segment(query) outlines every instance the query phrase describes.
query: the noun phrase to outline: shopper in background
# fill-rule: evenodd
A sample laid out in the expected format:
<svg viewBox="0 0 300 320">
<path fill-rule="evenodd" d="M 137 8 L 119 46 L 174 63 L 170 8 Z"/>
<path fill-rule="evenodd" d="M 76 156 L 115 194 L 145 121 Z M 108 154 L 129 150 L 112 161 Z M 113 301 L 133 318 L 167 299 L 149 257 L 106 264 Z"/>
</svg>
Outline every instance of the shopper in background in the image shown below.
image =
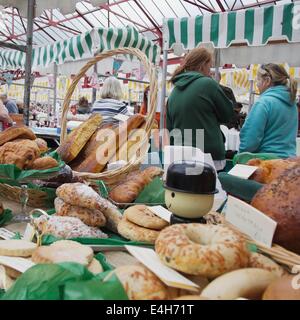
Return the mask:
<svg viewBox="0 0 300 320">
<path fill-rule="evenodd" d="M 13 100 L 9 100 L 6 94 L 2 94 L 1 93 L 0 98 L 2 101 L 8 112 L 8 113 L 13 114 L 17 114 L 19 113 L 17 105 Z"/>
<path fill-rule="evenodd" d="M 91 113 L 90 106 L 88 101 L 86 97 L 81 97 L 78 102 L 78 106 L 77 111 L 78 114 L 87 114 Z"/>
<path fill-rule="evenodd" d="M 167 127 L 170 132 L 174 129 L 180 129 L 185 146 L 191 146 L 203 149 L 203 146 L 196 144 L 196 129 L 204 129 L 204 152 L 211 154 L 217 170 L 221 170 L 226 166 L 224 138 L 220 128 L 220 124 L 229 122 L 233 116 L 233 107 L 232 103 L 226 96 L 217 82 L 211 78 L 212 55 L 206 48 L 196 48 L 189 52 L 185 57 L 182 65 L 177 68 L 170 81 L 174 84 L 174 88 L 169 98 L 167 108 Z M 188 139 L 184 132 L 185 129 L 192 129 L 192 137 Z M 176 141 L 169 141 L 173 144 L 177 144 Z"/>
<path fill-rule="evenodd" d="M 24 103 L 20 101 L 17 101 L 16 103 L 18 110 L 19 114 L 23 114 L 24 112 Z"/>
<path fill-rule="evenodd" d="M 5 129 L 13 124 L 13 120 L 10 117 L 8 112 L 1 99 L 0 100 L 0 131 L 1 131 Z"/>
<path fill-rule="evenodd" d="M 261 95 L 259 99 L 253 106 L 245 122 L 240 135 L 241 142 L 240 147 L 240 152 L 265 153 L 271 153 L 276 154 L 280 157 L 285 158 L 291 157 L 296 155 L 296 139 L 298 127 L 298 113 L 296 103 L 297 82 L 289 76 L 284 67 L 279 65 L 270 63 L 261 66 L 258 72 L 257 79 L 257 85 Z"/>
<path fill-rule="evenodd" d="M 100 113 L 103 118 L 103 123 L 119 123 L 119 120 L 115 119 L 114 117 L 119 114 L 126 115 L 131 115 L 126 104 L 122 100 L 123 93 L 121 85 L 118 79 L 112 76 L 104 81 L 101 93 L 101 99 L 95 102 L 92 108 L 92 113 Z"/>
</svg>

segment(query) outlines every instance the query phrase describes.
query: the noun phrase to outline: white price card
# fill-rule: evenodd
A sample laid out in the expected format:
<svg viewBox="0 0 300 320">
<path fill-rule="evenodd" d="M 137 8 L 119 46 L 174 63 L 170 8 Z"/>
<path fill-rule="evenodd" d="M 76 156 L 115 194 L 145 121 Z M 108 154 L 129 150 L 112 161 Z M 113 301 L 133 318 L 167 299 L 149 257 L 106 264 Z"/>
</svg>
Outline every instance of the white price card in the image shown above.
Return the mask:
<svg viewBox="0 0 300 320">
<path fill-rule="evenodd" d="M 122 114 L 118 114 L 113 117 L 113 118 L 122 122 L 124 122 L 128 120 L 129 118 L 129 116 Z"/>
<path fill-rule="evenodd" d="M 170 223 L 170 221 L 172 213 L 168 210 L 161 206 L 149 206 L 148 208 L 156 215 L 169 223 Z"/>
<path fill-rule="evenodd" d="M 0 256 L 0 264 L 9 267 L 22 273 L 23 273 L 36 264 L 32 262 L 33 261 L 24 258 L 16 257 Z"/>
<path fill-rule="evenodd" d="M 179 273 L 163 264 L 160 260 L 157 254 L 152 249 L 126 245 L 125 247 L 131 255 L 132 255 L 143 264 L 157 276 L 162 281 L 167 285 L 173 287 L 194 291 L 198 291 L 199 286 L 183 276 Z"/>
<path fill-rule="evenodd" d="M 241 231 L 256 241 L 263 244 L 268 247 L 272 248 L 272 242 L 274 234 L 276 229 L 277 223 L 266 215 L 260 211 L 248 204 L 236 198 L 229 196 L 228 198 L 225 219 L 230 223 L 236 227 Z"/>
<path fill-rule="evenodd" d="M 0 228 L 0 238 L 5 239 L 3 240 L 8 240 L 14 237 L 15 235 L 16 234 L 10 231 L 5 228 Z"/>
<path fill-rule="evenodd" d="M 23 240 L 32 241 L 33 239 L 35 234 L 35 230 L 33 226 L 29 223 L 28 222 L 24 233 L 24 234 L 22 238 Z"/>
<path fill-rule="evenodd" d="M 244 179 L 248 179 L 258 168 L 259 167 L 253 166 L 244 165 L 240 164 L 236 164 L 228 173 L 228 174 Z"/>
</svg>

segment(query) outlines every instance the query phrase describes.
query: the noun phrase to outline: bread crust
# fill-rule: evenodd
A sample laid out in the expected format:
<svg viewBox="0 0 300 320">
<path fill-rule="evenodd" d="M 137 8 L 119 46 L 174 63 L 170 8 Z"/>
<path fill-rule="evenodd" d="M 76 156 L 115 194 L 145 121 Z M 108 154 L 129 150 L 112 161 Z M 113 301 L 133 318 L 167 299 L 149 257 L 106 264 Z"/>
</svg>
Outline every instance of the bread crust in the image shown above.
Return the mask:
<svg viewBox="0 0 300 320">
<path fill-rule="evenodd" d="M 7 129 L 0 133 L 0 146 L 1 146 L 8 142 L 12 141 L 16 139 L 26 139 L 33 140 L 37 139 L 36 135 L 34 134 L 32 130 L 25 126 L 15 126 Z"/>
</svg>

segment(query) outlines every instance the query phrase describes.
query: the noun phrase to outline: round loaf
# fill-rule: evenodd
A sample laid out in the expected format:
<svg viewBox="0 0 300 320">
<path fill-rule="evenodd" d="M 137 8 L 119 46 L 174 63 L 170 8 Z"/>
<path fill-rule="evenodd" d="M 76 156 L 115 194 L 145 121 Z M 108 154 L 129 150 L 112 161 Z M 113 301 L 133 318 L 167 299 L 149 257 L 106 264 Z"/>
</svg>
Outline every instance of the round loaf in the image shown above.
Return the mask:
<svg viewBox="0 0 300 320">
<path fill-rule="evenodd" d="M 210 278 L 214 278 L 233 270 L 248 266 L 248 259 L 249 255 L 245 241 L 240 236 L 230 229 L 226 227 L 218 225 L 188 224 L 179 224 L 168 227 L 161 231 L 155 243 L 155 251 L 163 262 L 168 266 L 184 273 L 195 275 L 201 275 Z"/>
<path fill-rule="evenodd" d="M 145 205 L 136 205 L 131 207 L 130 207 L 124 211 L 124 216 L 125 216 L 127 220 L 140 226 L 143 227 L 151 229 L 160 230 L 164 228 L 169 225 L 166 221 L 157 216 Z"/>
<path fill-rule="evenodd" d="M 277 222 L 276 230 L 274 236 L 273 242 L 295 253 L 300 254 L 300 198 L 299 194 L 300 186 L 300 160 L 294 163 L 296 165 L 292 168 L 287 170 L 271 183 L 260 189 L 256 194 L 251 203 L 252 206 L 261 211 Z"/>
<path fill-rule="evenodd" d="M 130 265 L 119 267 L 112 271 L 113 274 L 114 272 L 120 281 L 130 300 L 163 300 L 168 299 L 168 294 L 167 287 L 162 283 L 158 277 L 145 267 L 141 265 Z"/>
<path fill-rule="evenodd" d="M 145 242 L 149 243 L 154 244 L 159 234 L 159 231 L 149 229 L 142 227 L 139 226 L 129 221 L 124 217 L 118 225 L 118 233 L 125 238 L 134 241 Z"/>
</svg>

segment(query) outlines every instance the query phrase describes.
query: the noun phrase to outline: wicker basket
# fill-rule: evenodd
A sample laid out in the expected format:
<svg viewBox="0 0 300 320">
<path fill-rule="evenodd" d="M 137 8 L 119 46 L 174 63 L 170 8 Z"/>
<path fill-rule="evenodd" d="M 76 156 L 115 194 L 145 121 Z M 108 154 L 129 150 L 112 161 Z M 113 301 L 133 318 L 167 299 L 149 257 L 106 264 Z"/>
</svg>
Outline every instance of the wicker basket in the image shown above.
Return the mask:
<svg viewBox="0 0 300 320">
<path fill-rule="evenodd" d="M 273 244 L 271 248 L 265 246 L 257 242 L 243 233 L 242 233 L 234 226 L 225 220 L 225 218 L 222 214 L 211 212 L 208 219 L 208 223 L 215 224 L 222 224 L 230 228 L 241 235 L 249 244 L 255 245 L 258 249 L 258 251 L 265 255 L 270 257 L 273 260 L 282 265 L 291 273 L 296 266 L 300 266 L 300 256 L 297 254 L 287 250 L 277 244 Z"/>
<path fill-rule="evenodd" d="M 139 147 L 144 150 L 139 156 L 129 160 L 125 166 L 121 168 L 100 173 L 79 172 L 75 172 L 75 175 L 90 181 L 97 180 L 102 180 L 109 185 L 113 185 L 118 181 L 124 177 L 130 172 L 139 166 L 147 151 L 143 146 L 148 143 L 152 127 L 154 123 L 156 110 L 158 85 L 155 67 L 148 59 L 144 53 L 138 49 L 128 48 L 123 48 L 119 49 L 116 49 L 104 52 L 91 59 L 79 72 L 75 77 L 71 85 L 68 90 L 64 100 L 63 107 L 61 124 L 61 143 L 67 138 L 67 115 L 71 98 L 77 85 L 80 80 L 86 73 L 88 69 L 89 69 L 98 62 L 112 56 L 123 54 L 135 55 L 143 64 L 150 80 L 149 103 L 149 108 L 145 128 L 145 137 L 139 143 Z"/>
<path fill-rule="evenodd" d="M 45 208 L 50 206 L 50 204 L 49 197 L 47 193 L 41 190 L 32 189 L 28 189 L 28 200 L 27 205 L 31 207 L 38 208 Z M 20 203 L 21 203 L 20 199 L 21 187 L 16 186 L 12 186 L 4 183 L 0 183 L 0 193 L 3 198 L 6 199 Z"/>
</svg>

